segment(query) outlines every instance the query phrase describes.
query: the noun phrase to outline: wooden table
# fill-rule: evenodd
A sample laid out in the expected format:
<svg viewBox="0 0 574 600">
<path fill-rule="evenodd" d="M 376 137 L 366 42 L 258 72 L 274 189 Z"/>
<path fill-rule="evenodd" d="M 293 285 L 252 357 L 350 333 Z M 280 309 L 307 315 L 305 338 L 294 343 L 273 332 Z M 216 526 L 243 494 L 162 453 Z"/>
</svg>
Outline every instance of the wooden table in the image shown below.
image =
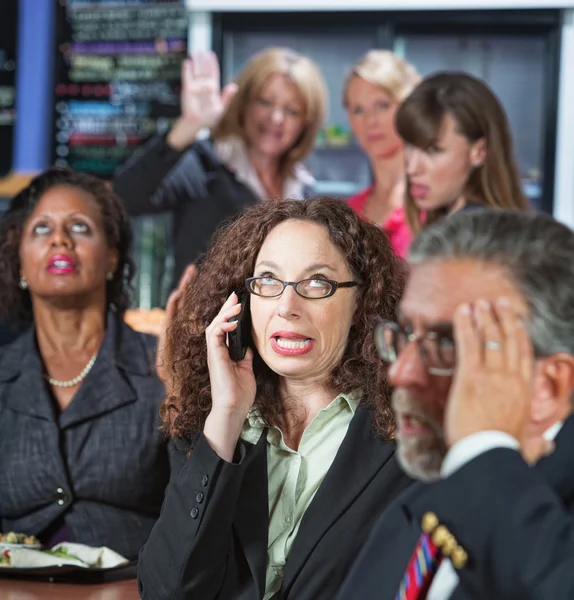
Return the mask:
<svg viewBox="0 0 574 600">
<path fill-rule="evenodd" d="M 137 588 L 137 583 L 135 579 L 99 584 L 89 584 L 85 585 L 61 583 L 51 583 L 24 581 L 13 579 L 0 579 L 0 600 L 140 600 Z"/>
</svg>

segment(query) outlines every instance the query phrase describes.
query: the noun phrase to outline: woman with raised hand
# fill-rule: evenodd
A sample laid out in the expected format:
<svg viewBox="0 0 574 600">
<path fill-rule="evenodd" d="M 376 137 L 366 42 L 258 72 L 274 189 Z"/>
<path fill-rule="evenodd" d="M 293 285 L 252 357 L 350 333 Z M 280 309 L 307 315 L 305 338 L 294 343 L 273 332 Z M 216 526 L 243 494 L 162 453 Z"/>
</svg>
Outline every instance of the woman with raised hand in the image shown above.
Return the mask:
<svg viewBox="0 0 574 600">
<path fill-rule="evenodd" d="M 165 211 L 173 211 L 175 266 L 174 281 L 178 281 L 187 265 L 195 261 L 207 248 L 214 232 L 220 224 L 248 207 L 271 198 L 303 198 L 311 192 L 315 181 L 301 163 L 311 151 L 325 115 L 326 87 L 317 66 L 309 59 L 289 49 L 271 48 L 253 57 L 234 82 L 221 89 L 218 60 L 213 53 L 193 54 L 182 66 L 181 115 L 167 134 L 156 137 L 136 153 L 118 173 L 113 183 L 114 189 L 123 199 L 131 215 Z M 203 130 L 210 130 L 210 140 L 198 140 Z"/>
</svg>

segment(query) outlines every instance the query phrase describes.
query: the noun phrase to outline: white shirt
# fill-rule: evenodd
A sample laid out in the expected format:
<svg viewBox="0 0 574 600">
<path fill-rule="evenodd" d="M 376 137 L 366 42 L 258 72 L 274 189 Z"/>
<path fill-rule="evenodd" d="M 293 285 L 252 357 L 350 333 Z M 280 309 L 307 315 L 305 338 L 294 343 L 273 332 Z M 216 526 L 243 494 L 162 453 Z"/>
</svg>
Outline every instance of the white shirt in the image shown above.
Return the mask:
<svg viewBox="0 0 574 600">
<path fill-rule="evenodd" d="M 268 200 L 268 196 L 258 175 L 250 160 L 243 140 L 236 136 L 231 136 L 225 139 L 215 142 L 214 146 L 219 159 L 224 166 L 234 173 L 237 180 L 245 185 L 262 201 Z M 293 166 L 291 174 L 285 180 L 282 196 L 282 199 L 303 199 L 305 195 L 305 188 L 314 186 L 315 180 L 302 164 L 297 163 Z"/>
<path fill-rule="evenodd" d="M 520 446 L 516 439 L 506 433 L 491 430 L 479 432 L 462 439 L 451 448 L 444 459 L 441 469 L 441 477 L 446 478 L 475 458 L 488 451 L 497 448 L 507 448 L 518 450 Z M 448 600 L 451 596 L 459 582 L 458 576 L 449 559 L 445 559 L 441 564 L 431 585 L 428 595 L 428 600 Z M 558 422 L 544 432 L 544 438 L 548 440 L 554 440 L 562 427 L 563 422 Z"/>
</svg>

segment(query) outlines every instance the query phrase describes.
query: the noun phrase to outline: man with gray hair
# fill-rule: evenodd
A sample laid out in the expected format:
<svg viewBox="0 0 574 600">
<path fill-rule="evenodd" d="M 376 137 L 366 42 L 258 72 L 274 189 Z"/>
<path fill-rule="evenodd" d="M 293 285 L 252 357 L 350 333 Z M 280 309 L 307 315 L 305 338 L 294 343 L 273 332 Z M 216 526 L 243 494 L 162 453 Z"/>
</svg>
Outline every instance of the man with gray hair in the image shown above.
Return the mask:
<svg viewBox="0 0 574 600">
<path fill-rule="evenodd" d="M 380 356 L 391 363 L 389 378 L 395 389 L 393 402 L 397 423 L 397 451 L 403 470 L 422 482 L 412 486 L 386 510 L 347 579 L 338 600 L 371 599 L 486 600 L 574 598 L 574 419 L 571 415 L 574 386 L 574 231 L 541 214 L 483 210 L 454 215 L 425 230 L 414 242 L 409 255 L 409 277 L 396 323 L 381 322 L 375 333 Z"/>
</svg>

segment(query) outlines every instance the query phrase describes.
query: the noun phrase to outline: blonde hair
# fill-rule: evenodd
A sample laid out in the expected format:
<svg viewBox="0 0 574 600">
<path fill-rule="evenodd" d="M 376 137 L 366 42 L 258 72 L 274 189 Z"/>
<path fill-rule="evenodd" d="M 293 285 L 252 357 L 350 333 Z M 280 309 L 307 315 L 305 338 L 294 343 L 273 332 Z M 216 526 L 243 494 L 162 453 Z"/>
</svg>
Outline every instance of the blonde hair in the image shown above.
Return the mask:
<svg viewBox="0 0 574 600">
<path fill-rule="evenodd" d="M 325 119 L 327 100 L 327 89 L 322 75 L 316 64 L 308 58 L 286 48 L 269 48 L 255 55 L 235 80 L 238 90 L 231 100 L 227 109 L 220 121 L 211 131 L 213 139 L 218 140 L 234 135 L 240 136 L 245 141 L 244 120 L 247 107 L 259 94 L 270 78 L 278 74 L 286 76 L 296 87 L 303 101 L 303 131 L 293 147 L 289 149 L 280 161 L 280 169 L 286 173 L 298 162 L 305 158 L 312 150 L 317 135 Z"/>
<path fill-rule="evenodd" d="M 471 143 L 485 139 L 487 154 L 483 165 L 473 170 L 461 192 L 467 201 L 495 208 L 510 210 L 527 210 L 531 208 L 530 202 L 523 193 L 518 166 L 515 161 L 511 131 L 504 109 L 494 92 L 481 80 L 462 72 L 441 72 L 425 79 L 400 107 L 395 118 L 397 131 L 405 143 L 425 150 L 437 143 L 446 114 L 451 115 L 456 123 L 457 131 Z M 440 208 L 426 212 L 425 219 L 408 191 L 404 202 L 407 222 L 415 235 L 427 226 L 444 217 L 448 212 L 448 208 Z"/>
<path fill-rule="evenodd" d="M 414 67 L 394 53 L 386 50 L 371 50 L 361 57 L 353 66 L 345 82 L 343 92 L 343 105 L 347 108 L 348 100 L 348 90 L 351 82 L 355 77 L 359 77 L 372 84 L 383 88 L 396 102 L 401 103 L 408 97 L 422 79 Z"/>
</svg>

